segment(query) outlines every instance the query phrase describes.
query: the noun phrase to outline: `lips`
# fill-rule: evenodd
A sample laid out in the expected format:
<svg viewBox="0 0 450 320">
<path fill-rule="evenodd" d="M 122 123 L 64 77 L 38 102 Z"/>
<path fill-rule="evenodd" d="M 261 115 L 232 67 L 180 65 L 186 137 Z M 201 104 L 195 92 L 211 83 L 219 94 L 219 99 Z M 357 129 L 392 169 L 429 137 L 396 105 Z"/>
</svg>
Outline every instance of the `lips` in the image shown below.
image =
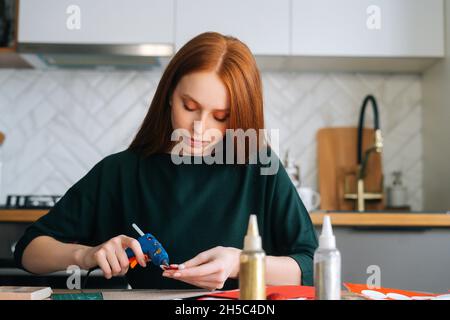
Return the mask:
<svg viewBox="0 0 450 320">
<path fill-rule="evenodd" d="M 190 145 L 196 147 L 201 147 L 206 145 L 210 143 L 210 141 L 194 140 L 196 139 L 190 138 Z"/>
</svg>

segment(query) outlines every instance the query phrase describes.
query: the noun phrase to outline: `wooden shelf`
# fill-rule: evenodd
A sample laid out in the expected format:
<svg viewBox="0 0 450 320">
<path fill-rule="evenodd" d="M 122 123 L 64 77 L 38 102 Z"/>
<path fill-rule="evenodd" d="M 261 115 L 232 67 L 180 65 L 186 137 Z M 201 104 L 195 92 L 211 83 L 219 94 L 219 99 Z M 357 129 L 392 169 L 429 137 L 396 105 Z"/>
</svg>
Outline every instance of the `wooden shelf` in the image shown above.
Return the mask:
<svg viewBox="0 0 450 320">
<path fill-rule="evenodd" d="M 40 210 L 18 209 L 1 209 L 0 212 L 0 222 L 30 222 L 30 223 L 35 221 L 48 212 L 48 210 Z"/>
<path fill-rule="evenodd" d="M 318 226 L 322 225 L 324 215 L 330 215 L 331 221 L 333 226 L 347 226 L 351 227 L 356 226 L 361 227 L 450 227 L 450 214 L 442 213 L 391 213 L 387 212 L 377 213 L 355 213 L 351 212 L 347 213 L 337 212 L 318 212 L 311 212 L 311 218 L 314 225 Z"/>
<path fill-rule="evenodd" d="M 14 53 L 16 52 L 15 48 L 11 47 L 0 47 L 0 54 L 7 53 Z"/>
</svg>

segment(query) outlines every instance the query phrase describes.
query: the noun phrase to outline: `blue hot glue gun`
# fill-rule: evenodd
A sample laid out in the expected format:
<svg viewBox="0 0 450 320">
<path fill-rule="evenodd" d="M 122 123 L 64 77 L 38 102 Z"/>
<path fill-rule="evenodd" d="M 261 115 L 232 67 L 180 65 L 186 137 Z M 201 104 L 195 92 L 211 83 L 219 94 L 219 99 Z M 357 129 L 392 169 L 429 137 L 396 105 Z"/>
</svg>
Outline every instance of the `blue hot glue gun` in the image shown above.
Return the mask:
<svg viewBox="0 0 450 320">
<path fill-rule="evenodd" d="M 153 264 L 164 269 L 169 268 L 169 257 L 166 251 L 160 243 L 152 234 L 148 233 L 144 234 L 136 224 L 132 224 L 133 228 L 137 231 L 140 236 L 137 240 L 140 244 L 143 252 L 146 259 L 150 259 Z M 126 249 L 127 258 L 129 258 L 130 266 L 133 269 L 138 263 L 134 254 L 130 247 Z"/>
</svg>

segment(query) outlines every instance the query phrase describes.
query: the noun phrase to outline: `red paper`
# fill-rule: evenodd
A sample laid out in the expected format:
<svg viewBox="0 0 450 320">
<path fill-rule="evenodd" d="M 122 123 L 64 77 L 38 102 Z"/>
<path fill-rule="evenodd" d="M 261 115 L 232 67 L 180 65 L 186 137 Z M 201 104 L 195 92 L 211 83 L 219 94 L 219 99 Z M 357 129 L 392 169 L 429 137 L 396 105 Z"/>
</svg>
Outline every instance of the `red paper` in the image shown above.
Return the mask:
<svg viewBox="0 0 450 320">
<path fill-rule="evenodd" d="M 293 286 L 266 286 L 266 295 L 271 295 L 269 294 L 277 293 L 288 299 L 304 298 L 307 299 L 314 299 L 315 293 L 314 287 L 310 286 L 297 286 L 291 285 Z M 222 291 L 224 292 L 208 294 L 207 296 L 212 297 L 234 299 L 239 299 L 239 291 L 237 288 L 236 290 Z"/>
<path fill-rule="evenodd" d="M 433 294 L 420 292 L 410 291 L 397 289 L 387 288 L 371 288 L 364 284 L 358 284 L 344 283 L 344 286 L 351 292 L 359 294 L 364 290 L 373 290 L 384 294 L 391 293 L 396 293 L 404 295 L 409 297 L 418 296 L 428 296 L 432 297 L 437 296 L 437 294 Z"/>
</svg>

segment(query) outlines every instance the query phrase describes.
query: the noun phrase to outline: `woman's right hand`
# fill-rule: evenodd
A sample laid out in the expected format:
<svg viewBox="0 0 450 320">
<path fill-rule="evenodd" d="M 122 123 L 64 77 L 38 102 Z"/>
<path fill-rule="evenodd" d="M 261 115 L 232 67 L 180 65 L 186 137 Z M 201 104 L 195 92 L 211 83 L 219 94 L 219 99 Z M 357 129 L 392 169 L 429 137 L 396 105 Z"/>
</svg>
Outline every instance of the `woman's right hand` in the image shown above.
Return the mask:
<svg viewBox="0 0 450 320">
<path fill-rule="evenodd" d="M 86 247 L 78 252 L 77 262 L 79 261 L 78 265 L 83 269 L 87 270 L 97 266 L 100 267 L 104 274 L 105 278 L 109 279 L 114 276 L 123 275 L 127 273 L 129 266 L 129 261 L 125 249 L 130 248 L 133 252 L 138 262 L 142 267 L 146 267 L 147 262 L 140 245 L 136 239 L 124 235 L 120 235 L 111 239 L 96 247 Z"/>
</svg>

